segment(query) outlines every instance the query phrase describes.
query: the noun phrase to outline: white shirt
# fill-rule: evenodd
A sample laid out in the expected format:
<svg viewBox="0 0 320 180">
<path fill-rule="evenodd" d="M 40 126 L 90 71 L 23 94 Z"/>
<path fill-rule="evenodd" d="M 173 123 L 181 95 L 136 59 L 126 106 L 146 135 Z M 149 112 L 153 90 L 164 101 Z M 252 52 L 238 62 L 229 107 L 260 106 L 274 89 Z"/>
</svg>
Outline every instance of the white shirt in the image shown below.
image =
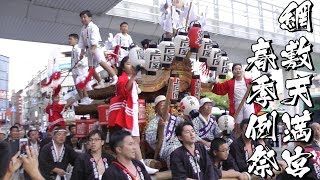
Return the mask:
<svg viewBox="0 0 320 180">
<path fill-rule="evenodd" d="M 117 45 L 121 46 L 122 47 L 129 47 L 133 42 L 133 41 L 130 35 L 128 34 L 124 35 L 121 33 L 117 33 L 114 38 Z"/>
<path fill-rule="evenodd" d="M 235 102 L 239 102 L 240 103 L 245 94 L 247 90 L 247 88 L 244 78 L 243 79 L 239 81 L 237 80 L 235 80 L 234 93 Z"/>
<path fill-rule="evenodd" d="M 39 155 L 39 151 L 40 147 L 38 144 L 38 142 L 32 143 L 30 140 L 30 144 L 33 148 L 33 149 L 37 155 Z"/>
<path fill-rule="evenodd" d="M 80 47 L 78 48 L 85 49 L 87 45 L 89 48 L 93 45 L 95 45 L 98 47 L 100 41 L 102 41 L 99 30 L 98 26 L 96 25 L 92 22 L 91 22 L 87 25 L 89 26 L 83 26 L 81 29 L 78 45 Z"/>
<path fill-rule="evenodd" d="M 88 71 L 86 62 L 83 58 L 80 62 L 80 57 L 81 49 L 77 46 L 79 45 L 75 45 L 72 49 L 71 56 L 71 68 L 73 68 L 72 71 L 72 75 L 82 75 L 86 73 Z M 77 65 L 76 66 L 76 67 L 73 66 Z"/>
</svg>

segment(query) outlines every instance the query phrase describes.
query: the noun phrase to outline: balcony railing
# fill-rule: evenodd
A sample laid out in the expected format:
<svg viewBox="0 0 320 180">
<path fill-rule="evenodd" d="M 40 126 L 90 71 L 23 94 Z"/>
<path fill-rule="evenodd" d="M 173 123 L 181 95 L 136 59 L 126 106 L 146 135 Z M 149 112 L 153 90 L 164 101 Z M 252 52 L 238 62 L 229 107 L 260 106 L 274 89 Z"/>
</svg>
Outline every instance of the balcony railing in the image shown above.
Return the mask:
<svg viewBox="0 0 320 180">
<path fill-rule="evenodd" d="M 320 21 L 319 17 L 315 17 L 317 15 L 314 10 L 312 22 L 313 28 L 313 33 L 301 32 L 291 33 L 287 31 L 280 29 L 280 25 L 278 19 L 286 4 L 282 2 L 283 7 L 260 0 L 194 0 L 193 6 L 198 13 L 204 12 L 208 7 L 207 20 L 207 31 L 217 34 L 239 37 L 252 40 L 256 40 L 262 36 L 268 39 L 272 39 L 274 44 L 281 45 L 287 44 L 289 40 L 298 38 L 303 35 L 314 45 L 320 46 Z M 124 0 L 107 13 L 108 15 L 112 15 L 140 20 L 154 23 L 158 23 L 160 17 L 159 0 L 136 1 L 130 0 Z M 275 2 L 279 5 L 278 1 Z M 313 9 L 317 8 L 316 5 Z"/>
</svg>

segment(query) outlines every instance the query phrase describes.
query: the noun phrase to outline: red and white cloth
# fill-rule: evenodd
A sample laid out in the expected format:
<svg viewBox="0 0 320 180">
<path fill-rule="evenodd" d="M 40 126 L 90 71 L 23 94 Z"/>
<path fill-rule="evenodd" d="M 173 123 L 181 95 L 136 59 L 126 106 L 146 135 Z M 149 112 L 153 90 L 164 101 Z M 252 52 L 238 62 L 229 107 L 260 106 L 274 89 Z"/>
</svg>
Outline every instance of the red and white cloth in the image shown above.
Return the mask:
<svg viewBox="0 0 320 180">
<path fill-rule="evenodd" d="M 53 104 L 48 104 L 46 108 L 46 113 L 48 114 L 48 118 L 49 124 L 48 128 L 50 132 L 53 130 L 54 126 L 59 125 L 63 127 L 64 128 L 66 128 L 66 125 L 62 115 L 61 114 L 64 108 L 64 105 L 60 104 L 56 102 L 51 103 Z"/>
<path fill-rule="evenodd" d="M 128 92 L 126 89 L 126 84 L 128 83 L 129 79 L 128 75 L 124 72 L 123 72 L 121 76 L 119 78 L 117 83 L 116 96 L 111 99 L 110 102 L 109 117 L 108 126 L 113 127 L 117 126 L 120 127 L 130 130 L 133 136 L 139 136 L 138 115 L 138 96 L 137 85 L 135 81 L 132 87 Z"/>
</svg>

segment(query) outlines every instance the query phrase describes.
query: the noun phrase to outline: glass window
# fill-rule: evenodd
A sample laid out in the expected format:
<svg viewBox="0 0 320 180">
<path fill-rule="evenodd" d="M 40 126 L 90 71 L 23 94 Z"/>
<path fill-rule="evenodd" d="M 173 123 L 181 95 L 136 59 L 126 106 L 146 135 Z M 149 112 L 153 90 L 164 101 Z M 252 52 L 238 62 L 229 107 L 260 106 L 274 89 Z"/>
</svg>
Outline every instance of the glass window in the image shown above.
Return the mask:
<svg viewBox="0 0 320 180">
<path fill-rule="evenodd" d="M 249 27 L 251 28 L 260 29 L 259 13 L 259 9 L 257 7 L 249 6 L 248 7 L 248 11 Z"/>
<path fill-rule="evenodd" d="M 263 23 L 264 29 L 265 31 L 274 32 L 273 14 L 271 11 L 263 10 Z"/>
<path fill-rule="evenodd" d="M 199 4 L 199 10 L 200 14 L 203 13 L 207 13 L 206 15 L 207 19 L 214 19 L 214 16 L 215 10 L 214 6 L 212 2 L 211 3 L 202 1 L 200 1 Z"/>
<path fill-rule="evenodd" d="M 269 10 L 271 11 L 272 9 L 272 5 L 268 3 L 262 3 L 262 9 Z"/>
<path fill-rule="evenodd" d="M 0 71 L 0 79 L 5 80 L 9 79 L 8 78 L 8 73 L 3 71 Z"/>
<path fill-rule="evenodd" d="M 247 16 L 246 5 L 242 3 L 234 2 L 233 5 L 233 10 L 234 24 L 242 25 L 243 26 L 247 26 L 245 27 L 249 26 L 247 24 L 247 19 L 248 21 Z"/>
<path fill-rule="evenodd" d="M 8 90 L 8 81 L 2 80 L 0 78 L 0 90 Z"/>
<path fill-rule="evenodd" d="M 257 7 L 258 7 L 258 1 L 256 0 L 247 0 L 247 4 L 250 5 Z"/>
<path fill-rule="evenodd" d="M 221 1 L 221 0 L 217 3 L 219 3 L 219 20 L 224 22 L 233 23 L 232 8 L 231 0 L 225 0 Z"/>
<path fill-rule="evenodd" d="M 153 6 L 153 0 L 145 0 L 141 1 L 133 0 L 124 0 L 128 2 L 136 3 L 140 4 Z M 159 0 L 160 2 L 162 1 L 160 0 Z"/>
<path fill-rule="evenodd" d="M 0 100 L 0 109 L 5 109 L 7 106 L 7 101 L 3 100 Z"/>
<path fill-rule="evenodd" d="M 8 71 L 9 69 L 8 62 L 7 62 L 1 59 L 3 58 L 0 56 L 0 71 Z"/>
</svg>

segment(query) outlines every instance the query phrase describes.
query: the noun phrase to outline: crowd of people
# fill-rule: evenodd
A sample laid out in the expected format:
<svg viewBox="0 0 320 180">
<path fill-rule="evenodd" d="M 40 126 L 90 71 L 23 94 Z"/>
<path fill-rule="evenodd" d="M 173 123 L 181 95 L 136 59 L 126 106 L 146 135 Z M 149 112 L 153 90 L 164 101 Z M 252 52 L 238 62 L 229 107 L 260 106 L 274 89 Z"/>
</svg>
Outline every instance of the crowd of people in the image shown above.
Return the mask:
<svg viewBox="0 0 320 180">
<path fill-rule="evenodd" d="M 68 179 L 75 180 L 81 179 L 98 180 L 103 179 L 136 180 L 151 179 L 151 175 L 156 173 L 160 170 L 147 166 L 142 156 L 140 138 L 140 131 L 138 121 L 138 98 L 141 91 L 135 79 L 139 70 L 132 66 L 127 55 L 122 57 L 116 72 L 106 60 L 99 46 L 101 40 L 99 29 L 92 21 L 92 14 L 88 11 L 82 11 L 80 17 L 83 24 L 80 35 L 74 34 L 69 34 L 69 43 L 72 47 L 72 61 L 73 67 L 72 71 L 75 84 L 79 83 L 79 78 L 87 73 L 89 69 L 100 66 L 107 71 L 112 78 L 111 84 L 116 85 L 116 94 L 110 101 L 110 108 L 108 126 L 115 129 L 110 136 L 109 143 L 112 153 L 106 151 L 106 135 L 104 131 L 96 129 L 90 132 L 86 138 L 76 138 L 75 125 L 66 126 L 61 114 L 68 106 L 79 100 L 81 104 L 89 104 L 93 101 L 88 96 L 87 89 L 77 88 L 77 96 L 73 96 L 73 103 L 66 105 L 59 104 L 59 94 L 52 96 L 53 102 L 46 107 L 50 123 L 46 134 L 40 132 L 37 128 L 25 130 L 18 124 L 11 127 L 8 135 L 0 129 L 0 179 L 29 179 L 64 180 Z M 248 160 L 254 152 L 258 144 L 269 146 L 267 142 L 261 140 L 253 141 L 244 135 L 249 123 L 249 116 L 253 113 L 257 113 L 260 109 L 246 103 L 240 110 L 236 120 L 236 128 L 231 134 L 219 128 L 216 117 L 212 115 L 212 109 L 216 104 L 206 96 L 199 100 L 199 114 L 196 118 L 189 116 L 180 117 L 172 114 L 166 114 L 166 96 L 160 95 L 154 99 L 156 116 L 147 125 L 145 131 L 145 139 L 151 152 L 147 158 L 159 160 L 163 165 L 161 170 L 171 170 L 171 179 L 187 179 L 214 180 L 222 178 L 236 178 L 242 180 L 248 180 L 252 178 L 248 171 Z M 233 78 L 223 83 L 214 82 L 212 92 L 221 95 L 228 94 L 230 106 L 230 114 L 234 114 L 246 92 L 251 80 L 244 78 L 241 64 L 234 64 L 232 68 Z M 127 34 L 129 24 L 124 22 L 120 26 L 121 33 L 115 35 L 115 42 L 121 49 L 122 53 L 127 52 L 132 42 L 131 36 Z M 320 125 L 314 122 L 311 126 L 315 134 L 313 143 L 300 145 L 319 151 L 320 134 Z M 307 164 L 311 171 L 305 177 L 311 179 L 319 179 L 318 172 L 313 163 Z M 94 71 L 93 76 L 98 82 L 97 88 L 106 87 L 105 81 Z M 19 143 L 22 138 L 28 138 L 28 144 L 26 148 L 26 153 L 22 153 Z M 295 179 L 283 171 L 286 165 L 279 161 L 282 172 L 279 176 L 283 179 Z M 88 67 L 82 60 L 85 54 L 88 59 Z M 147 47 L 148 40 L 143 40 L 144 47 Z"/>
</svg>

